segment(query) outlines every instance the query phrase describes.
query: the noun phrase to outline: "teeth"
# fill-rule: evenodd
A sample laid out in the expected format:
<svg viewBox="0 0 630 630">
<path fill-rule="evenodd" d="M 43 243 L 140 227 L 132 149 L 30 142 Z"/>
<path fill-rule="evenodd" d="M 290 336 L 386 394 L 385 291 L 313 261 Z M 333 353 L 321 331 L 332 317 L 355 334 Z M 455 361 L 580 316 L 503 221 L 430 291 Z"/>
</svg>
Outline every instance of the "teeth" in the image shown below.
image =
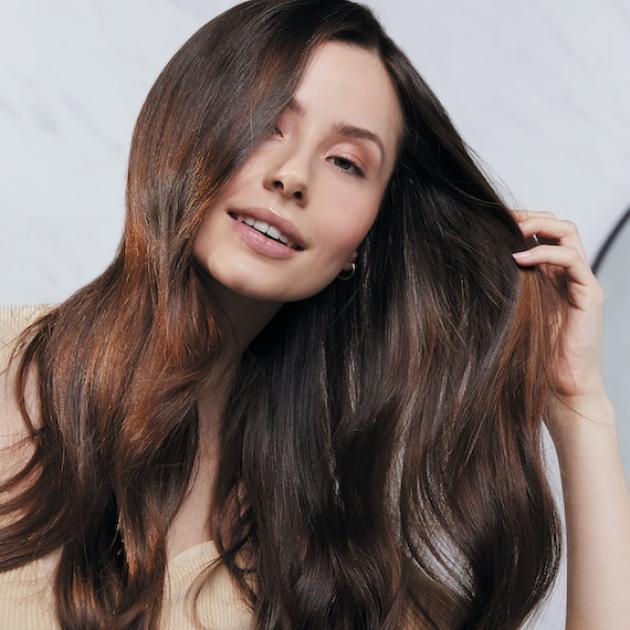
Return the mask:
<svg viewBox="0 0 630 630">
<path fill-rule="evenodd" d="M 286 245 L 289 241 L 290 240 L 278 231 L 275 227 L 271 226 L 268 228 L 266 233 L 275 238 L 285 243 Z"/>
<path fill-rule="evenodd" d="M 273 226 L 261 220 L 255 220 L 249 217 L 242 219 L 242 221 L 261 232 L 281 241 L 286 245 L 295 249 L 297 248 L 293 242 Z"/>
</svg>

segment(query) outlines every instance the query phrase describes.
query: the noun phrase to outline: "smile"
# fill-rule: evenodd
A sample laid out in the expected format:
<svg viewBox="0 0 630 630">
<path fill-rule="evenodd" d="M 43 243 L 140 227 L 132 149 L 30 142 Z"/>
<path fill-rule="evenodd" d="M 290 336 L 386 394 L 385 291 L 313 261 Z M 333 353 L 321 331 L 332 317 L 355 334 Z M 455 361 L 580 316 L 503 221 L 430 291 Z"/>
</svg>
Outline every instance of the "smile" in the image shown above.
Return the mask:
<svg viewBox="0 0 630 630">
<path fill-rule="evenodd" d="M 230 211 L 228 214 L 233 225 L 244 242 L 257 253 L 273 258 L 288 258 L 294 256 L 298 252 L 304 250 L 298 245 L 290 246 L 287 238 L 287 244 L 274 237 L 275 233 L 284 236 L 275 228 L 266 223 L 248 218 L 239 218 L 237 213 Z M 263 223 L 261 227 L 256 226 L 257 223 Z M 260 228 L 265 228 L 265 232 Z"/>
<path fill-rule="evenodd" d="M 232 218 L 245 223 L 270 238 L 296 250 L 299 251 L 303 249 L 301 245 L 293 241 L 276 227 L 264 221 L 240 214 L 232 210 L 227 213 L 232 217 Z"/>
</svg>

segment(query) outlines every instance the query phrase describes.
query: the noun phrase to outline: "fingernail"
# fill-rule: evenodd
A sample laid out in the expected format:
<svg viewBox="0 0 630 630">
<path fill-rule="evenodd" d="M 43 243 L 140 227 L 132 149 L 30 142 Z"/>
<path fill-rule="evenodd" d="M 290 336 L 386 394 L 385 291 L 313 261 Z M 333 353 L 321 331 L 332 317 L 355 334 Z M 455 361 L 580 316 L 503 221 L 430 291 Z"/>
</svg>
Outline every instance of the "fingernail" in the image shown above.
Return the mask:
<svg viewBox="0 0 630 630">
<path fill-rule="evenodd" d="M 527 251 L 516 252 L 512 253 L 513 257 L 517 258 L 518 259 L 523 259 L 530 256 L 531 254 L 530 252 L 526 250 Z"/>
</svg>

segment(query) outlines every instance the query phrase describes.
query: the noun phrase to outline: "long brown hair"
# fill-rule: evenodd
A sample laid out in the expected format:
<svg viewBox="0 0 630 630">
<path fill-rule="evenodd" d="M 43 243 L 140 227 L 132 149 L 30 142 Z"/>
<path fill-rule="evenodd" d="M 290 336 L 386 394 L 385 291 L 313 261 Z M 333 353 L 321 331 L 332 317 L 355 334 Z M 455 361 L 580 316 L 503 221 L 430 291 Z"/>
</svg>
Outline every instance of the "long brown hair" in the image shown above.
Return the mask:
<svg viewBox="0 0 630 630">
<path fill-rule="evenodd" d="M 556 309 L 553 291 L 535 269 L 518 269 L 510 253 L 528 246 L 508 208 L 477 166 L 442 105 L 401 50 L 389 38 L 368 7 L 345 0 L 251 0 L 228 9 L 196 31 L 166 65 L 149 92 L 134 129 L 129 158 L 124 235 L 112 263 L 101 275 L 25 328 L 13 354 L 21 353 L 14 392 L 35 451 L 21 472 L 0 485 L 0 491 L 16 490 L 0 512 L 20 516 L 0 531 L 0 570 L 7 571 L 63 547 L 54 583 L 58 619 L 64 628 L 155 628 L 160 616 L 168 529 L 188 486 L 199 442 L 197 403 L 205 376 L 220 357 L 229 320 L 220 310 L 190 249 L 199 225 L 234 173 L 270 129 L 296 89 L 311 50 L 324 41 L 341 41 L 379 54 L 395 85 L 405 119 L 396 162 L 375 222 L 358 250 L 357 271 L 349 282 L 334 282 L 308 299 L 286 303 L 245 350 L 231 388 L 220 431 L 220 462 L 214 498 L 219 508 L 214 530 L 221 559 L 251 606 L 257 628 L 401 628 L 517 628 L 550 590 L 558 572 L 562 541 L 559 517 L 547 479 L 541 439 Z M 30 364 L 37 366 L 42 426 L 33 426 L 22 396 Z"/>
</svg>

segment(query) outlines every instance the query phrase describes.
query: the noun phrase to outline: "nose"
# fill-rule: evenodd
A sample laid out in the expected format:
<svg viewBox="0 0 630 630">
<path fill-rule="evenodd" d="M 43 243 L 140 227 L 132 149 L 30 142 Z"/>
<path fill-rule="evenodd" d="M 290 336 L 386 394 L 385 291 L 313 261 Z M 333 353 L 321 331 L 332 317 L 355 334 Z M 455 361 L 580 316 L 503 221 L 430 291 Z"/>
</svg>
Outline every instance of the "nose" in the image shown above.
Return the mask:
<svg viewBox="0 0 630 630">
<path fill-rule="evenodd" d="M 298 173 L 295 168 L 291 168 L 289 161 L 285 161 L 283 164 L 270 168 L 265 176 L 264 185 L 267 190 L 277 190 L 287 201 L 293 199 L 297 201 L 301 206 L 307 204 L 307 188 L 305 178 Z"/>
</svg>

